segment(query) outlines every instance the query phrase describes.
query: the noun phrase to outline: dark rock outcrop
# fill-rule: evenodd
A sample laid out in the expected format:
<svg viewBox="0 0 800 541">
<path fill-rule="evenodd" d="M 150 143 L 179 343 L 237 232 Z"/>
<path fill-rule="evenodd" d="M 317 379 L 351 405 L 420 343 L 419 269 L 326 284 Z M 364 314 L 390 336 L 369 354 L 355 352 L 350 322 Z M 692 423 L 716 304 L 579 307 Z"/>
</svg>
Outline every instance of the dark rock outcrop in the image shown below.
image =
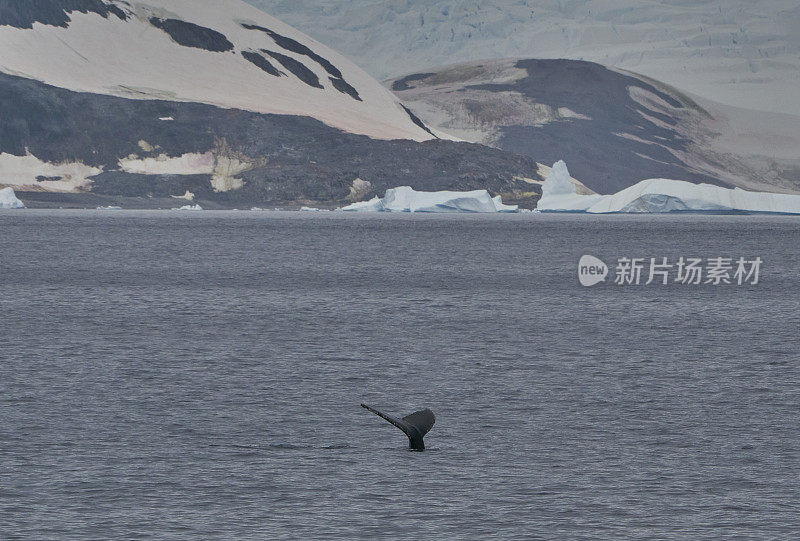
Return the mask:
<svg viewBox="0 0 800 541">
<path fill-rule="evenodd" d="M 433 140 L 422 143 L 405 140 L 378 140 L 341 131 L 308 117 L 261 114 L 194 103 L 130 99 L 69 91 L 20 77 L 0 74 L 0 152 L 24 156 L 27 151 L 41 160 L 52 163 L 79 162 L 105 170 L 93 178 L 88 194 L 65 194 L 62 198 L 72 206 L 79 205 L 83 196 L 87 206 L 95 206 L 98 200 L 111 205 L 115 197 L 166 200 L 192 192 L 200 204 L 228 208 L 315 203 L 331 206 L 347 203 L 353 181 L 358 178 L 370 181 L 371 189 L 363 198 L 381 195 L 389 188 L 407 184 L 420 191 L 485 189 L 533 208 L 536 188 L 522 178 L 538 179 L 535 159 L 475 144 Z M 222 192 L 215 191 L 209 175 L 142 175 L 122 172 L 118 160 L 134 155 L 141 157 L 211 152 L 223 147 L 230 153 L 252 159 L 251 168 L 235 176 L 243 180 L 243 187 Z M 58 203 L 58 194 L 19 193 L 25 202 L 47 200 L 49 205 Z M 146 141 L 150 151 L 144 151 L 140 142 Z"/>
</svg>

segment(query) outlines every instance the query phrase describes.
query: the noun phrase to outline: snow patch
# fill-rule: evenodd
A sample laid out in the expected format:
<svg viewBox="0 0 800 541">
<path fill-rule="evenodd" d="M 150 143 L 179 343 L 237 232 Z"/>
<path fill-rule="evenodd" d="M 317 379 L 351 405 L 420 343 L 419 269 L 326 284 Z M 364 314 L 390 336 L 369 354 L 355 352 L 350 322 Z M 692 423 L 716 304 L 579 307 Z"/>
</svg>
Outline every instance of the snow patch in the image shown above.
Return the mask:
<svg viewBox="0 0 800 541">
<path fill-rule="evenodd" d="M 368 181 L 364 180 L 360 178 L 356 178 L 353 182 L 350 188 L 350 192 L 347 198 L 348 201 L 355 202 L 359 202 L 369 193 L 372 188 L 372 184 Z"/>
<path fill-rule="evenodd" d="M 80 162 L 66 163 L 51 163 L 43 161 L 29 153 L 23 156 L 1 153 L 0 158 L 0 185 L 10 186 L 22 191 L 80 192 L 88 189 L 91 183 L 90 177 L 104 172 L 102 168 L 88 166 Z"/>
<path fill-rule="evenodd" d="M 189 153 L 174 157 L 163 154 L 156 157 L 141 158 L 135 155 L 119 160 L 119 168 L 128 173 L 150 175 L 212 175 L 211 184 L 216 192 L 224 192 L 241 189 L 245 182 L 236 176 L 264 164 L 266 160 L 256 160 L 232 150 L 225 140 L 218 140 L 214 149 L 202 154 L 198 153 Z"/>
<path fill-rule="evenodd" d="M 156 149 L 150 144 L 144 140 L 140 140 L 138 143 L 139 148 L 143 151 L 149 153 L 153 152 Z"/>
<path fill-rule="evenodd" d="M 214 170 L 214 157 L 211 151 L 204 154 L 190 153 L 175 157 L 170 157 L 164 154 L 151 158 L 130 157 L 119 160 L 119 168 L 128 173 L 148 175 L 179 175 L 212 174 Z"/>
<path fill-rule="evenodd" d="M 800 195 L 793 195 L 746 191 L 739 188 L 731 189 L 705 184 L 695 184 L 685 181 L 665 179 L 651 179 L 642 181 L 613 195 L 580 195 L 571 181 L 565 162 L 557 162 L 542 187 L 543 194 L 537 209 L 543 212 L 576 212 L 597 214 L 622 213 L 712 212 L 738 212 L 800 214 Z"/>
<path fill-rule="evenodd" d="M 588 120 L 592 120 L 592 118 L 588 116 L 578 113 L 566 107 L 559 107 L 557 110 L 559 117 L 565 119 Z"/>
<path fill-rule="evenodd" d="M 195 194 L 188 190 L 186 190 L 186 193 L 182 196 L 171 196 L 172 198 L 177 199 L 184 199 L 188 201 L 194 201 L 195 197 Z"/>
<path fill-rule="evenodd" d="M 0 209 L 20 209 L 25 208 L 24 204 L 17 198 L 15 193 L 12 188 L 8 187 L 9 188 L 0 189 Z"/>
<path fill-rule="evenodd" d="M 235 152 L 223 138 L 217 141 L 215 150 L 213 154 L 214 158 L 214 164 L 211 182 L 213 187 L 216 192 L 224 192 L 241 189 L 244 185 L 244 181 L 236 175 L 252 170 L 258 166 L 265 165 L 267 161 L 266 159 L 255 160 L 241 153 Z"/>
<path fill-rule="evenodd" d="M 369 201 L 355 203 L 339 210 L 351 212 L 399 212 L 422 213 L 457 213 L 461 212 L 479 213 L 518 212 L 518 206 L 504 205 L 500 196 L 492 198 L 486 190 L 481 190 L 466 192 L 443 191 L 437 192 L 419 192 L 407 186 L 389 189 L 383 198 L 376 197 Z"/>
</svg>

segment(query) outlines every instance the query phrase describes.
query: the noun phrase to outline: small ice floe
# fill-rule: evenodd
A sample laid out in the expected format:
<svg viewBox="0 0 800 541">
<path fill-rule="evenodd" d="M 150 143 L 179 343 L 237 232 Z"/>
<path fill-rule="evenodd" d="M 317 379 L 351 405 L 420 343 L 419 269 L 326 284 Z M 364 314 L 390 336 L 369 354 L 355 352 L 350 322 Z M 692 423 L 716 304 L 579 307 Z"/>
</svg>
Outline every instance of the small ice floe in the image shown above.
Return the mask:
<svg viewBox="0 0 800 541">
<path fill-rule="evenodd" d="M 172 116 L 168 116 L 166 117 L 159 117 L 159 120 L 162 121 L 174 121 L 174 119 Z"/>
<path fill-rule="evenodd" d="M 304 206 L 299 210 L 302 212 L 327 212 L 327 209 L 323 209 L 311 207 Z"/>
<path fill-rule="evenodd" d="M 396 212 L 419 213 L 479 213 L 518 212 L 518 205 L 504 205 L 500 196 L 493 197 L 485 190 L 480 190 L 465 192 L 444 191 L 438 192 L 419 192 L 407 186 L 387 190 L 383 198 L 376 197 L 369 201 L 355 203 L 339 210 L 350 212 Z"/>
<path fill-rule="evenodd" d="M 109 211 L 114 211 L 123 210 L 122 207 L 114 206 L 101 206 L 96 208 L 98 209 L 96 210 Z"/>
<path fill-rule="evenodd" d="M 0 190 L 0 209 L 24 209 L 25 207 L 23 203 L 17 198 L 15 193 L 12 188 L 8 187 Z"/>
<path fill-rule="evenodd" d="M 179 208 L 175 208 L 171 210 L 180 211 L 200 211 L 205 210 L 199 205 L 186 205 Z"/>
</svg>

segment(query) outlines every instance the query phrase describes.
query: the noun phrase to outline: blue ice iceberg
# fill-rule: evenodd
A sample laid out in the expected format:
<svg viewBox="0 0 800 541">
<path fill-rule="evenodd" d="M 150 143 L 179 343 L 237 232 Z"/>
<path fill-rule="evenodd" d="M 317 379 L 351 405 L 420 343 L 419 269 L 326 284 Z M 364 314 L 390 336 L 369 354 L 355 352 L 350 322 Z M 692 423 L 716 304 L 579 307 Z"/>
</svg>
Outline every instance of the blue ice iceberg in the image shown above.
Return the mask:
<svg viewBox="0 0 800 541">
<path fill-rule="evenodd" d="M 515 205 L 504 205 L 500 196 L 493 197 L 485 190 L 480 190 L 465 192 L 442 191 L 438 192 L 419 192 L 407 186 L 387 190 L 383 198 L 376 197 L 369 201 L 355 203 L 339 210 L 351 212 L 395 212 L 418 213 L 482 213 L 517 212 L 519 208 Z"/>
<path fill-rule="evenodd" d="M 562 160 L 555 164 L 542 189 L 543 194 L 537 208 L 542 212 L 582 212 L 595 214 L 622 213 L 714 212 L 744 212 L 755 213 L 800 214 L 800 195 L 795 195 L 746 191 L 739 188 L 731 189 L 705 184 L 696 184 L 684 181 L 664 179 L 651 179 L 642 181 L 613 195 L 579 195 L 570 179 L 570 175 L 566 165 Z"/>
<path fill-rule="evenodd" d="M 0 190 L 0 209 L 21 209 L 25 208 L 24 204 L 17 198 L 15 193 L 13 189 L 9 187 Z"/>
</svg>

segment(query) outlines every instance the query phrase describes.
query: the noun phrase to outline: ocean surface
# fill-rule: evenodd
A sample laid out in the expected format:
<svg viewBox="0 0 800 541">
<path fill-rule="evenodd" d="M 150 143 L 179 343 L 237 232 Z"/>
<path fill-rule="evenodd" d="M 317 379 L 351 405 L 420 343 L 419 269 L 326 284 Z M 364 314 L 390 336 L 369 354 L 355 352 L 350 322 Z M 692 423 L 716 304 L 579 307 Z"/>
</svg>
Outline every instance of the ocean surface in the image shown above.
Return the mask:
<svg viewBox="0 0 800 541">
<path fill-rule="evenodd" d="M 800 219 L 789 217 L 699 216 L 545 216 L 344 215 L 339 213 L 14 211 L 0 213 L 0 539 L 57 539 L 798 539 L 800 532 Z M 763 257 L 759 285 L 614 285 L 613 265 L 620 257 L 676 258 Z M 424 453 L 409 452 L 404 434 L 358 406 L 362 401 L 399 417 L 428 406 L 438 417 Z M 578 283 L 577 262 L 585 254 L 595 255 L 613 267 L 608 282 L 588 289 Z"/>
</svg>

